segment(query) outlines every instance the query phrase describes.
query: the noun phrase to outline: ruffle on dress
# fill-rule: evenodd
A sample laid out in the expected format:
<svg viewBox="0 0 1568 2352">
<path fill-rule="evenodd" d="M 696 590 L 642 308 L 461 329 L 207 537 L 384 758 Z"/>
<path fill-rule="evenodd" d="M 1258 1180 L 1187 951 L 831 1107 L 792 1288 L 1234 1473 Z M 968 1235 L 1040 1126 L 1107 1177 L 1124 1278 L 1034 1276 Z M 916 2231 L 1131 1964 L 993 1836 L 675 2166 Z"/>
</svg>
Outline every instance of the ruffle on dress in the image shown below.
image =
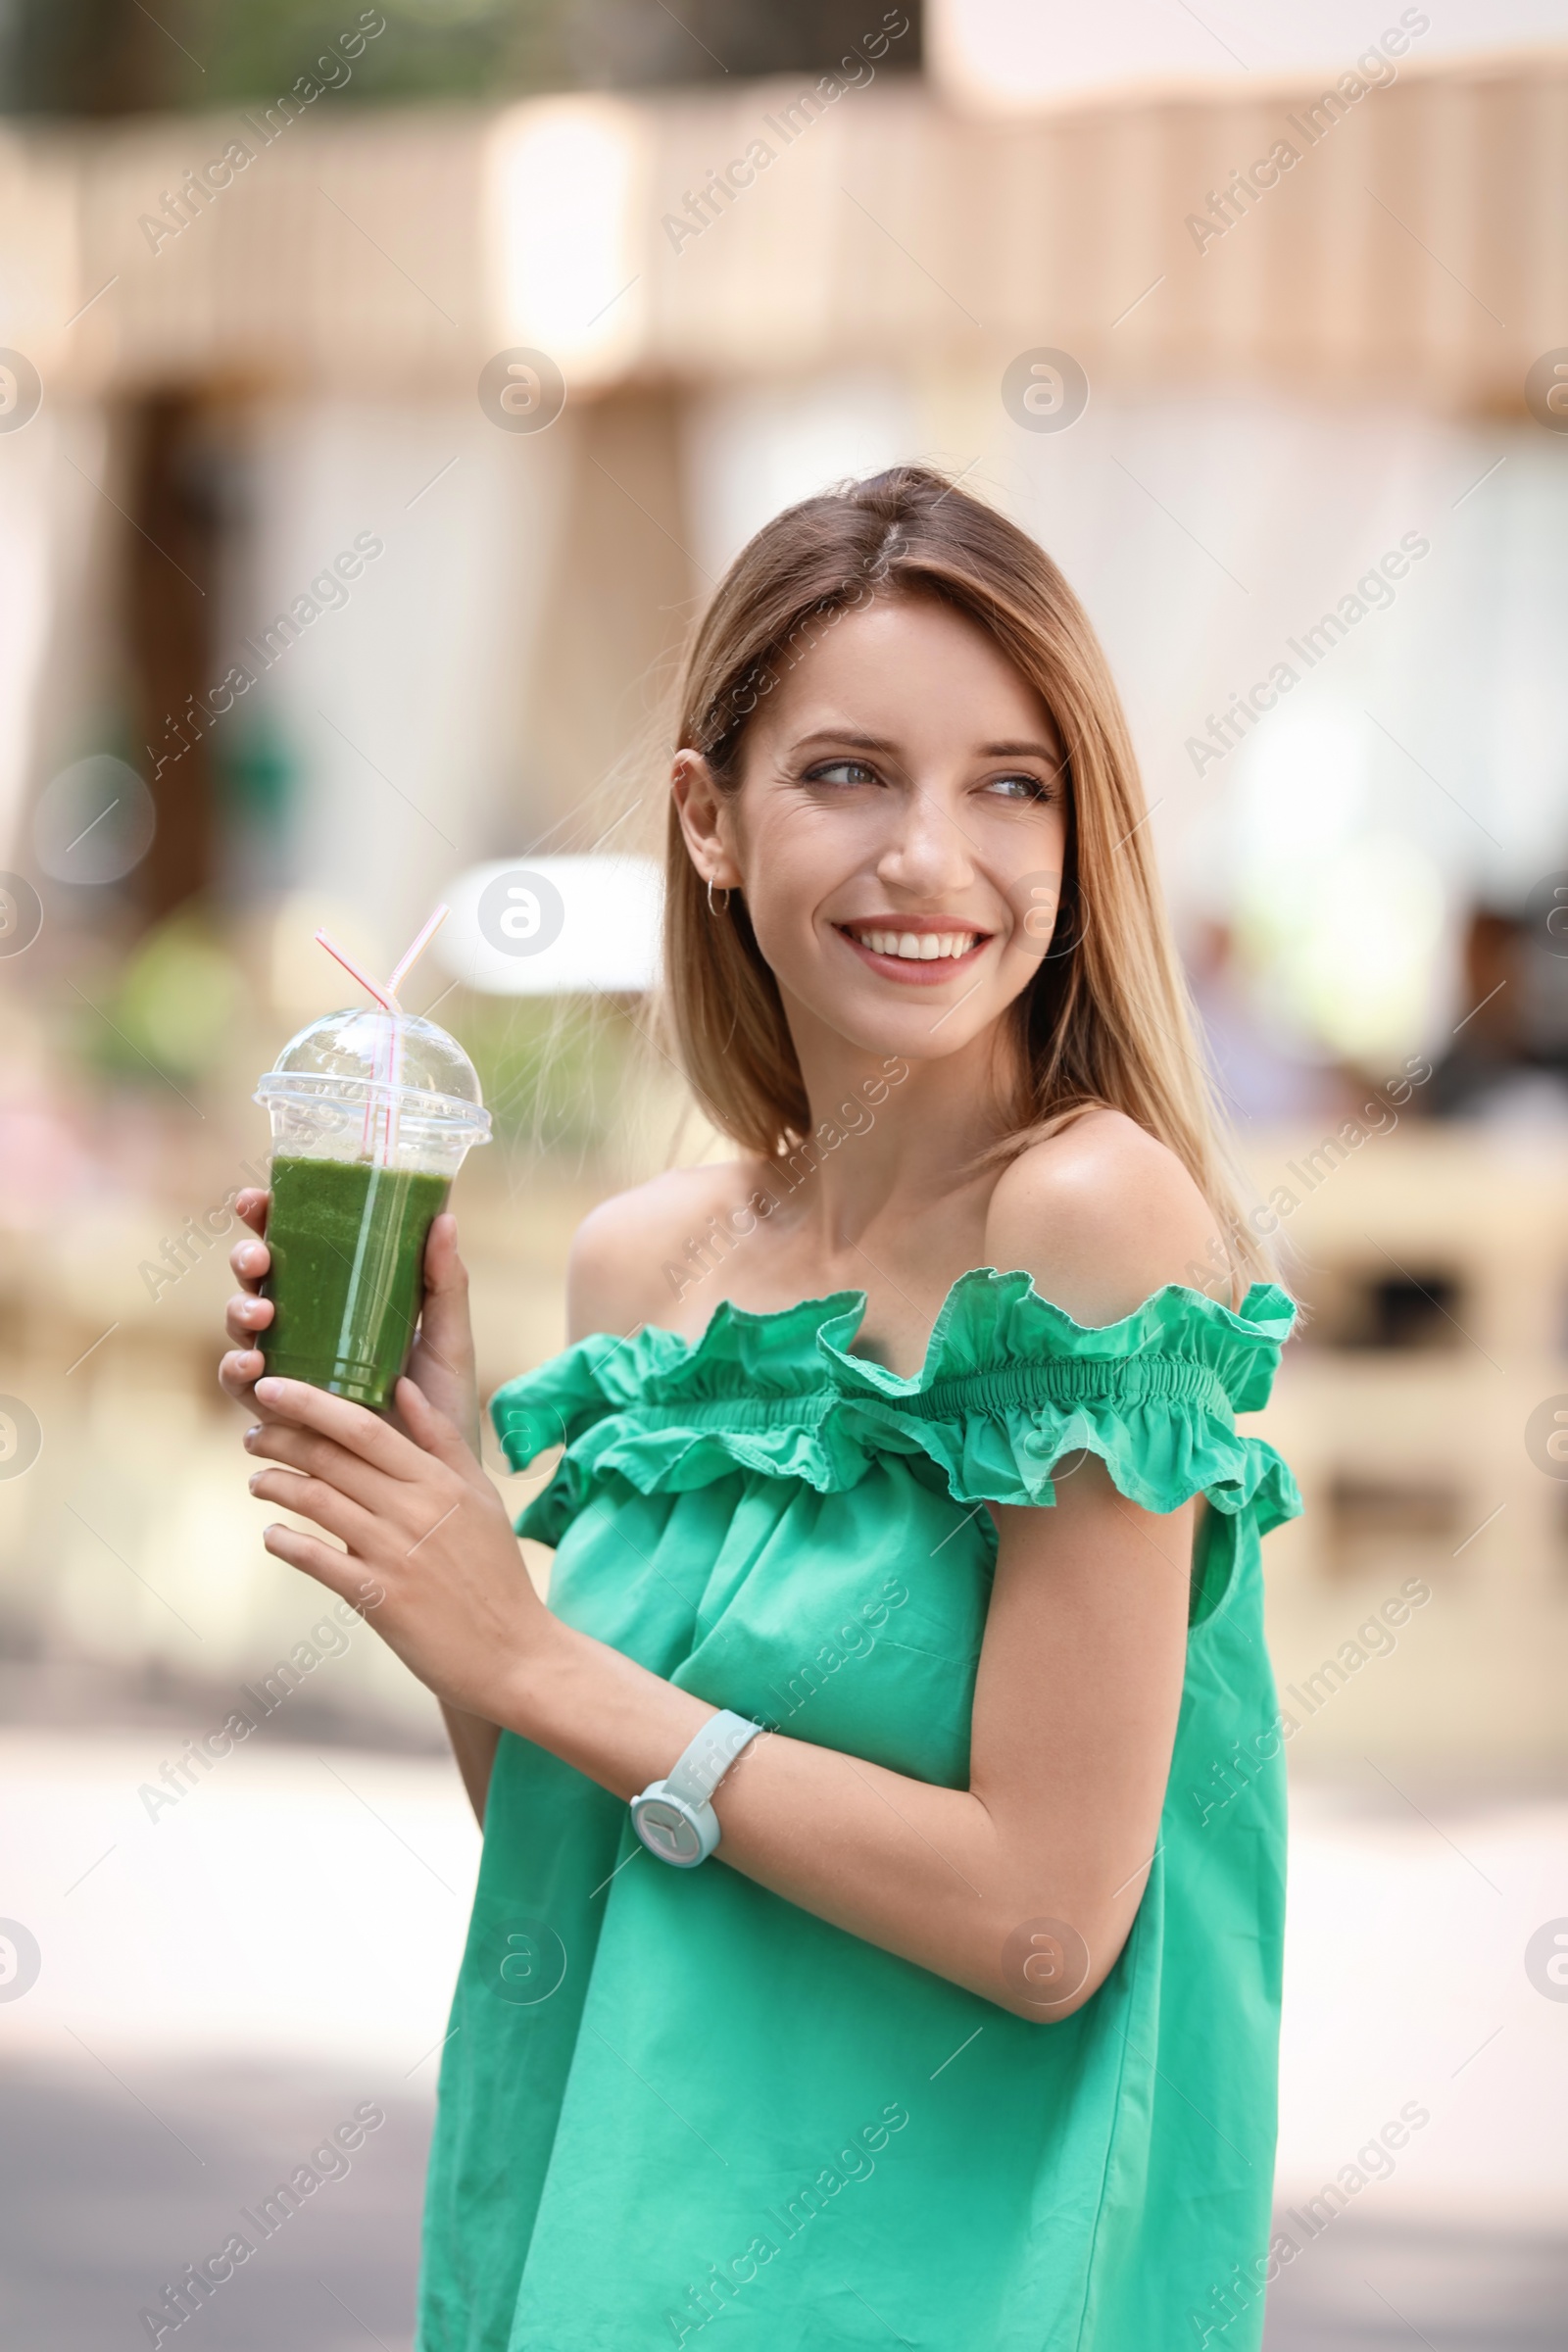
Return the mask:
<svg viewBox="0 0 1568 2352">
<path fill-rule="evenodd" d="M 1088 1328 L 1039 1296 L 1028 1273 L 980 1268 L 961 1275 L 943 1302 L 920 1373 L 906 1379 L 850 1350 L 866 1309 L 866 1293 L 848 1291 L 762 1315 L 722 1302 L 697 1342 L 652 1326 L 627 1339 L 595 1334 L 496 1392 L 491 1417 L 512 1467 L 519 1471 L 550 1446 L 564 1447 L 551 1482 L 517 1521 L 518 1533 L 554 1544 L 602 1481 L 618 1477 L 642 1494 L 690 1492 L 742 1470 L 801 1482 L 825 1494 L 855 1486 L 878 1457 L 925 1455 L 958 1503 L 1053 1504 L 1053 1466 L 1085 1448 L 1102 1460 L 1121 1494 L 1152 1512 L 1168 1513 L 1199 1494 L 1223 1514 L 1253 1508 L 1260 1535 L 1301 1509 L 1291 1470 L 1266 1441 L 1237 1432 L 1235 1415 L 1264 1405 L 1296 1309 L 1277 1286 L 1254 1284 L 1237 1310 L 1181 1285 L 1166 1285 L 1119 1323 Z"/>
</svg>

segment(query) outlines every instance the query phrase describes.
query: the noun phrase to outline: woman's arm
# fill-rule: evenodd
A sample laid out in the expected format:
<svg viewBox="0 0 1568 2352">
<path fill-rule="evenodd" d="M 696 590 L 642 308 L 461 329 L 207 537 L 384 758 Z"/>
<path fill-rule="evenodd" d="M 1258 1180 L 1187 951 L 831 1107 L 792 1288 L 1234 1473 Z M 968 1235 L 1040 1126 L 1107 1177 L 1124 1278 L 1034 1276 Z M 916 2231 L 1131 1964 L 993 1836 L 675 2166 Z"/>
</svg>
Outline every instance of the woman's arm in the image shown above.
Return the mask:
<svg viewBox="0 0 1568 2352">
<path fill-rule="evenodd" d="M 810 1911 L 1032 2020 L 1070 2015 L 1103 1981 L 1133 1921 L 1156 1838 L 1183 1680 L 1193 1509 L 1158 1519 L 1125 1501 L 1094 1462 L 1063 1476 L 1054 1510 L 998 1509 L 999 1561 L 975 1691 L 970 1788 L 955 1791 L 777 1734 L 754 1742 L 717 1795 L 723 1861 Z M 348 1545 L 346 1554 L 295 1530 L 268 1529 L 268 1546 L 337 1591 L 369 1571 L 386 1592 L 369 1620 L 450 1707 L 517 1730 L 625 1799 L 668 1771 L 713 1707 L 550 1616 L 523 1576 L 499 1498 L 459 1435 L 416 1390 L 399 1394 L 409 1437 L 352 1406 L 295 1383 L 263 1381 L 257 1394 L 269 1421 L 248 1444 L 292 1468 L 259 1472 L 255 1491 L 315 1520 Z M 1079 1319 L 1107 1321 L 1178 1272 L 1194 1250 L 1192 1203 L 1141 1167 L 1119 1214 L 1115 1138 L 1108 1167 L 1069 1167 L 1065 1189 L 1041 1165 L 1007 1172 L 993 1216 L 998 1264 L 1030 1262 L 1008 1240 L 1012 1217 L 1054 1238 L 1038 1265 L 1047 1289 L 1052 1256 L 1077 1268 L 1050 1290 L 1067 1304 L 1112 1301 Z M 1107 1224 L 1110 1262 L 1092 1229 Z"/>
<path fill-rule="evenodd" d="M 458 1768 L 478 1826 L 483 1829 L 488 1791 L 502 1726 L 497 1722 L 461 1709 L 444 1699 L 438 1701 Z"/>
</svg>

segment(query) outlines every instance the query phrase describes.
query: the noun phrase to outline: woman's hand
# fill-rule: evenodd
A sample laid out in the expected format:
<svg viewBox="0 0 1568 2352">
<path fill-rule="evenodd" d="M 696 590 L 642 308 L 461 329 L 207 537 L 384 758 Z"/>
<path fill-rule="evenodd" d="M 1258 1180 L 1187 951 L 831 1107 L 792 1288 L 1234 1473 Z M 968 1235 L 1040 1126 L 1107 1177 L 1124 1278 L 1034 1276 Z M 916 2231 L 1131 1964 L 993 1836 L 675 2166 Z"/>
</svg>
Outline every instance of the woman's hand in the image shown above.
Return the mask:
<svg viewBox="0 0 1568 2352">
<path fill-rule="evenodd" d="M 528 1578 L 500 1496 L 455 1425 L 410 1378 L 400 1381 L 395 1399 L 403 1426 L 302 1382 L 263 1376 L 253 1389 L 262 1422 L 245 1435 L 247 1449 L 285 1466 L 259 1470 L 250 1481 L 253 1494 L 311 1520 L 346 1546 L 340 1550 L 318 1536 L 272 1524 L 263 1542 L 270 1552 L 351 1600 L 443 1704 L 493 1722 L 503 1721 L 515 1670 L 535 1658 L 558 1627 Z"/>
<path fill-rule="evenodd" d="M 447 1210 L 433 1221 L 425 1248 L 423 1306 L 409 1364 L 409 1375 L 435 1408 L 459 1429 L 476 1454 L 480 1441 L 475 1359 L 467 1302 L 468 1277 L 458 1252 L 456 1218 Z M 267 1369 L 257 1339 L 273 1319 L 273 1303 L 260 1295 L 260 1286 L 270 1268 L 270 1255 L 265 1241 L 270 1194 L 260 1189 L 238 1194 L 236 1211 L 251 1233 L 230 1252 L 230 1263 L 243 1288 L 228 1300 L 224 1325 L 232 1347 L 220 1361 L 220 1381 L 226 1394 L 253 1413 L 259 1409 L 254 1386 Z"/>
</svg>

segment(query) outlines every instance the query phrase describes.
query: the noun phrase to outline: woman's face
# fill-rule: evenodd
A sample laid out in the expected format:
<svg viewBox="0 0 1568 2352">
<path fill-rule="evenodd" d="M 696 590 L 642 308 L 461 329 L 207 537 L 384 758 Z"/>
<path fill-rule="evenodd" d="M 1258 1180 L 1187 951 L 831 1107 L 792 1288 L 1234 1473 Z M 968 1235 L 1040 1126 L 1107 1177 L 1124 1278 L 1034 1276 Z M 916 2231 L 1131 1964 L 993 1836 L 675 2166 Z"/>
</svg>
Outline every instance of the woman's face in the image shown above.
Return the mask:
<svg viewBox="0 0 1568 2352">
<path fill-rule="evenodd" d="M 712 795 L 700 760 L 677 769 L 676 789 L 694 857 L 717 888 L 737 885 L 794 1022 L 804 1012 L 859 1049 L 924 1060 L 953 1053 L 984 1032 L 1031 981 L 1052 944 L 1068 832 L 1062 748 L 1043 701 L 976 623 L 931 599 L 891 596 L 823 623 L 817 640 L 760 705 L 744 739 L 741 788 L 726 802 Z"/>
</svg>

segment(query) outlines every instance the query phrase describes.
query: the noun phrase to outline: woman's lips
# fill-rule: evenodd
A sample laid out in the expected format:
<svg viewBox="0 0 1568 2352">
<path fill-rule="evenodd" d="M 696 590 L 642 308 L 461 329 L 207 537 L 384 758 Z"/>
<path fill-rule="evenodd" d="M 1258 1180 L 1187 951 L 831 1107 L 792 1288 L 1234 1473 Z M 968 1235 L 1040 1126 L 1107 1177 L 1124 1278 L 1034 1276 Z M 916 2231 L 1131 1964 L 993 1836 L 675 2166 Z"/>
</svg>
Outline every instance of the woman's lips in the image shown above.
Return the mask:
<svg viewBox="0 0 1568 2352">
<path fill-rule="evenodd" d="M 993 935 L 978 934 L 969 950 L 962 955 L 922 959 L 874 952 L 842 925 L 834 927 L 864 964 L 881 975 L 906 985 L 928 988 L 939 987 L 957 975 L 965 974 L 974 966 Z M 953 931 L 961 931 L 962 926 L 953 925 Z"/>
</svg>

